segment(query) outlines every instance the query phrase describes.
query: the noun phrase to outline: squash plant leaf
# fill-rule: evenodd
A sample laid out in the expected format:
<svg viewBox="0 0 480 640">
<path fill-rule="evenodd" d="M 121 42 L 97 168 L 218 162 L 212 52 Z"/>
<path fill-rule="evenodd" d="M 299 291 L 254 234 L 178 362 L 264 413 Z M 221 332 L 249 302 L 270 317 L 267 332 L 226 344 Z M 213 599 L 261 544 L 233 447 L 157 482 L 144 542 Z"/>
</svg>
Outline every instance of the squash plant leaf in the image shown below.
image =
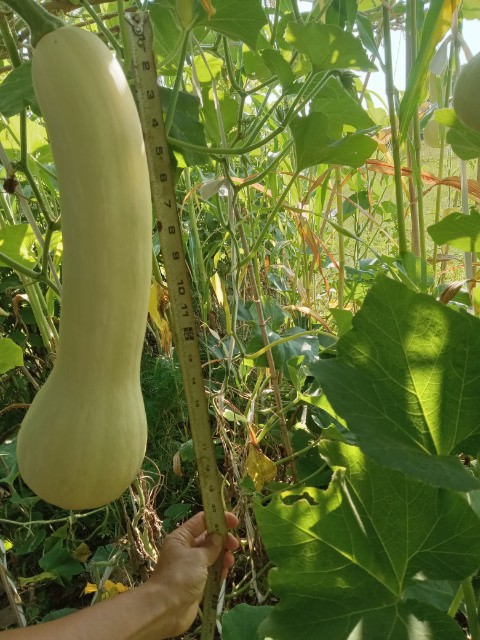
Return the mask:
<svg viewBox="0 0 480 640">
<path fill-rule="evenodd" d="M 240 40 L 246 44 L 252 49 L 255 49 L 258 36 L 262 27 L 267 23 L 267 18 L 259 0 L 242 0 L 242 3 L 237 0 L 215 0 L 213 4 L 215 8 L 215 14 L 210 17 L 202 11 L 202 17 L 196 24 L 196 26 L 202 26 L 208 29 L 222 34 L 235 40 Z"/>
<path fill-rule="evenodd" d="M 422 99 L 423 87 L 425 86 L 431 60 L 435 52 L 435 48 L 450 27 L 453 14 L 458 4 L 458 0 L 431 0 L 425 20 L 419 50 L 408 77 L 405 93 L 400 104 L 399 117 L 400 140 L 405 140 L 410 122 L 414 113 Z"/>
<path fill-rule="evenodd" d="M 27 62 L 10 72 L 3 81 L 0 86 L 0 112 L 3 116 L 8 118 L 21 112 L 25 107 L 30 106 L 38 116 L 41 112 L 37 100 L 33 86 L 31 70 L 31 63 Z"/>
<path fill-rule="evenodd" d="M 257 632 L 259 625 L 272 610 L 272 606 L 253 606 L 243 603 L 224 613 L 222 617 L 222 640 L 259 640 L 261 637 Z"/>
<path fill-rule="evenodd" d="M 449 244 L 462 251 L 467 252 L 473 251 L 474 252 L 480 251 L 480 214 L 475 209 L 471 209 L 470 214 L 466 215 L 459 212 L 455 212 L 448 215 L 438 222 L 428 227 L 428 231 L 433 240 L 438 244 Z"/>
<path fill-rule="evenodd" d="M 35 237 L 31 227 L 24 222 L 19 224 L 13 225 L 0 229 L 0 252 L 9 258 L 29 268 L 35 267 L 36 261 L 32 249 L 34 243 Z M 0 266 L 9 266 L 4 264 L 0 257 Z"/>
<path fill-rule="evenodd" d="M 199 146 L 206 147 L 207 145 L 205 137 L 204 125 L 200 122 L 200 101 L 198 97 L 181 90 L 178 94 L 174 115 L 168 135 L 175 139 L 195 144 Z M 196 164 L 202 164 L 205 160 L 205 156 L 195 151 L 175 147 L 172 143 L 174 150 L 183 156 L 186 166 L 192 166 Z M 162 107 L 165 113 L 168 109 L 173 90 L 165 87 L 161 87 L 161 91 Z"/>
<path fill-rule="evenodd" d="M 437 302 L 429 296 L 415 293 L 407 287 L 382 276 L 367 294 L 362 308 L 353 319 L 353 329 L 340 338 L 337 347 L 338 357 L 309 366 L 337 413 L 345 419 L 350 430 L 357 436 L 360 447 L 378 462 L 392 469 L 397 469 L 434 486 L 460 491 L 468 491 L 479 487 L 478 482 L 454 454 L 477 452 L 480 448 L 480 413 L 478 409 L 478 381 L 480 377 L 480 320 L 471 316 L 462 314 Z"/>
<path fill-rule="evenodd" d="M 313 112 L 306 116 L 295 118 L 290 125 L 295 147 L 297 170 L 301 170 L 320 163 L 344 165 L 358 168 L 363 165 L 376 149 L 377 143 L 369 137 L 362 134 L 352 134 L 336 140 L 330 138 L 328 134 L 329 126 L 329 118 L 324 113 Z"/>
<path fill-rule="evenodd" d="M 0 375 L 18 366 L 23 366 L 23 353 L 21 347 L 19 346 L 9 338 L 0 338 Z"/>
<path fill-rule="evenodd" d="M 348 32 L 343 31 L 340 27 L 331 24 L 309 23 L 304 25 L 294 22 L 290 22 L 287 27 L 285 35 L 285 40 L 300 52 L 308 56 L 312 64 L 314 71 L 324 71 L 334 69 L 356 69 L 366 71 L 373 71 L 377 69 L 369 59 L 360 40 Z"/>
<path fill-rule="evenodd" d="M 343 131 L 344 125 L 357 129 L 367 129 L 376 125 L 358 101 L 353 98 L 336 78 L 330 77 L 322 87 L 312 103 L 312 110 L 327 115 L 329 120 L 329 134 L 335 137 L 340 137 Z"/>
<path fill-rule="evenodd" d="M 447 127 L 446 140 L 451 146 L 456 155 L 463 160 L 467 160 L 477 158 L 480 154 L 480 133 L 475 131 L 461 123 L 458 119 L 455 112 L 452 108 L 442 108 L 435 111 L 434 117 L 435 121 Z"/>
<path fill-rule="evenodd" d="M 283 91 L 287 91 L 293 84 L 295 80 L 295 75 L 289 62 L 284 58 L 280 52 L 272 48 L 262 50 L 261 56 L 265 65 L 267 66 L 271 73 L 277 76 L 282 87 Z"/>
<path fill-rule="evenodd" d="M 261 637 L 271 637 L 277 640 L 307 640 L 323 637 L 333 640 L 381 637 L 386 640 L 460 640 L 465 637 L 459 625 L 443 611 L 425 602 L 405 597 L 406 590 L 419 582 L 419 576 L 433 580 L 452 580 L 458 583 L 476 571 L 480 558 L 480 520 L 462 495 L 433 487 L 410 478 L 401 472 L 385 470 L 355 447 L 338 442 L 324 441 L 321 445 L 321 453 L 335 472 L 327 490 L 304 487 L 274 495 L 267 506 L 256 505 L 255 512 L 259 529 L 270 559 L 276 566 L 269 574 L 270 588 L 280 601 L 260 627 Z"/>
</svg>

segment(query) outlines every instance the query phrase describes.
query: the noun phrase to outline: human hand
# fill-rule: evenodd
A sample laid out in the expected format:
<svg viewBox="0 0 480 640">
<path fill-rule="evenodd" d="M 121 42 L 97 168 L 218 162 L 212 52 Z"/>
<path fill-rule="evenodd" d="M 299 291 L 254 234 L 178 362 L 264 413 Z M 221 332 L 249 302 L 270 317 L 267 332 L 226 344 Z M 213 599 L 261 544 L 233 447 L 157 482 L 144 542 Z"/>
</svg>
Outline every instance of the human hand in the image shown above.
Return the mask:
<svg viewBox="0 0 480 640">
<path fill-rule="evenodd" d="M 238 541 L 230 532 L 224 542 L 219 534 L 207 535 L 204 513 L 200 512 L 187 521 L 180 527 L 167 536 L 164 542 L 156 568 L 149 582 L 157 583 L 169 600 L 172 613 L 172 636 L 178 635 L 190 627 L 196 617 L 203 594 L 208 574 L 208 569 L 217 559 L 223 548 L 224 553 L 222 579 L 226 577 L 227 572 L 234 562 L 232 553 L 239 545 Z M 225 517 L 228 528 L 236 527 L 239 519 L 233 514 L 226 511 Z"/>
</svg>

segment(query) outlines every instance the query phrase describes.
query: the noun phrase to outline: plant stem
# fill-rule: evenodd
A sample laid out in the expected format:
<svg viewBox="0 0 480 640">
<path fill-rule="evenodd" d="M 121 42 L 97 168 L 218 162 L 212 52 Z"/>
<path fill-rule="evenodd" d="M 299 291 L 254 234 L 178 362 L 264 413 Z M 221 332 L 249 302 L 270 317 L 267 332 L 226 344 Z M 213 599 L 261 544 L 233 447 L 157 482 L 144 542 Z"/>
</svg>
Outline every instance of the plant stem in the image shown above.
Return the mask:
<svg viewBox="0 0 480 640">
<path fill-rule="evenodd" d="M 412 170 L 410 175 L 407 180 L 408 184 L 410 210 L 411 228 L 411 244 L 412 252 L 417 258 L 420 254 L 420 247 L 418 217 L 417 196 L 417 191 L 414 180 L 414 161 L 412 157 L 412 148 L 408 143 L 407 148 L 407 166 Z M 416 27 L 416 0 L 408 0 L 406 4 L 406 28 L 405 32 L 406 42 L 406 82 L 411 72 L 413 61 L 416 57 L 416 35 L 415 31 Z M 413 124 L 409 128 L 409 141 L 412 137 L 413 129 Z"/>
<path fill-rule="evenodd" d="M 0 32 L 9 57 L 12 63 L 13 68 L 18 68 L 21 64 L 21 59 L 14 39 L 11 32 L 10 27 L 5 14 L 3 12 L 0 16 Z"/>
<path fill-rule="evenodd" d="M 125 19 L 125 13 L 124 0 L 117 0 L 118 14 L 120 31 L 122 40 L 123 52 L 123 68 L 126 75 L 127 75 L 130 69 L 132 62 L 132 49 L 130 41 L 127 34 L 127 27 Z"/>
<path fill-rule="evenodd" d="M 177 73 L 172 93 L 170 97 L 167 113 L 165 119 L 165 129 L 167 136 L 170 129 L 173 119 L 180 89 L 183 77 L 184 65 L 188 48 L 190 36 L 190 30 L 185 30 L 183 37 L 182 47 L 178 64 Z"/>
<path fill-rule="evenodd" d="M 191 196 L 191 188 L 190 169 L 187 167 L 184 174 L 185 180 L 185 184 L 188 200 L 186 204 L 189 221 L 189 226 L 192 233 L 195 257 L 196 267 L 198 271 L 199 287 L 200 291 L 205 291 L 208 286 L 208 278 L 202 252 L 202 246 L 198 227 L 196 214 L 193 199 Z M 206 304 L 209 305 L 209 298 Z"/>
<path fill-rule="evenodd" d="M 97 27 L 100 33 L 102 33 L 106 39 L 110 44 L 115 51 L 118 60 L 121 61 L 122 57 L 122 52 L 120 46 L 118 42 L 107 27 L 106 27 L 101 19 L 97 13 L 93 8 L 88 0 L 79 0 L 80 3 L 84 8 L 90 16 Z"/>
<path fill-rule="evenodd" d="M 338 308 L 343 310 L 344 306 L 345 271 L 345 241 L 343 233 L 338 233 L 338 247 L 339 253 L 338 264 L 339 268 L 338 273 L 338 289 L 337 293 L 338 303 Z M 337 223 L 340 228 L 343 229 L 343 207 L 342 188 L 341 171 L 339 167 L 335 167 L 335 179 L 337 199 Z"/>
<path fill-rule="evenodd" d="M 384 34 L 385 63 L 386 81 L 386 89 L 389 111 L 391 129 L 392 149 L 394 164 L 395 193 L 397 214 L 397 220 L 400 256 L 408 252 L 408 247 L 404 215 L 403 201 L 401 167 L 399 143 L 397 127 L 397 120 L 394 102 L 394 94 L 393 71 L 389 7 L 382 3 Z"/>
<path fill-rule="evenodd" d="M 42 37 L 54 30 L 65 26 L 65 23 L 47 12 L 43 7 L 33 0 L 4 0 L 4 3 L 14 11 L 27 23 L 31 30 L 32 34 L 31 42 L 34 47 L 36 46 Z"/>
<path fill-rule="evenodd" d="M 265 239 L 271 224 L 277 215 L 279 210 L 297 177 L 299 172 L 294 172 L 284 191 L 278 200 L 269 216 L 265 225 L 250 251 L 250 253 L 241 261 L 240 266 L 243 266 L 255 255 Z"/>
<path fill-rule="evenodd" d="M 472 640 L 480 640 L 480 629 L 479 625 L 475 594 L 474 593 L 471 578 L 468 578 L 462 582 L 464 600 L 466 608 L 469 629 Z"/>
</svg>

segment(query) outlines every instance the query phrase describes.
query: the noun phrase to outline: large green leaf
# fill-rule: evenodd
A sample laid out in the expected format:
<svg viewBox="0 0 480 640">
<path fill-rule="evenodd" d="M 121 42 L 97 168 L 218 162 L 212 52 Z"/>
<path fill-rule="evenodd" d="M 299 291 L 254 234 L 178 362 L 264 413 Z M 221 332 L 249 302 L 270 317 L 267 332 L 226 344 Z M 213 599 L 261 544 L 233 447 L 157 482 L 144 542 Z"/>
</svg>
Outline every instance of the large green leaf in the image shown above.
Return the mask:
<svg viewBox="0 0 480 640">
<path fill-rule="evenodd" d="M 11 225 L 0 230 L 0 252 L 4 254 L 8 257 L 25 266 L 32 268 L 37 263 L 31 249 L 34 242 L 34 235 L 31 227 L 27 224 L 22 224 Z M 0 266 L 5 266 L 1 260 L 0 261 Z"/>
<path fill-rule="evenodd" d="M 68 582 L 74 576 L 85 571 L 84 566 L 79 562 L 73 558 L 63 546 L 63 541 L 59 541 L 48 551 L 40 559 L 38 563 L 41 568 L 56 575 L 62 581 Z"/>
<path fill-rule="evenodd" d="M 205 147 L 207 146 L 203 124 L 200 121 L 200 102 L 197 96 L 191 94 L 186 92 L 180 91 L 178 94 L 172 123 L 168 133 L 172 138 Z M 180 152 L 183 156 L 187 167 L 205 162 L 205 156 L 196 152 L 175 147 L 175 150 Z M 161 93 L 162 105 L 165 113 L 168 109 L 171 97 L 174 94 L 171 88 L 161 87 Z"/>
<path fill-rule="evenodd" d="M 295 75 L 290 65 L 280 52 L 272 48 L 273 49 L 266 49 L 261 52 L 262 59 L 271 72 L 277 76 L 284 91 L 291 87 L 295 80 Z"/>
<path fill-rule="evenodd" d="M 480 134 L 461 123 L 458 119 L 455 112 L 452 108 L 444 108 L 435 110 L 434 120 L 448 127 L 446 141 L 451 145 L 453 150 L 461 159 L 465 160 L 474 159 L 480 156 Z"/>
<path fill-rule="evenodd" d="M 222 640 L 258 640 L 260 637 L 257 632 L 259 625 L 272 610 L 272 606 L 253 606 L 243 603 L 222 615 Z"/>
<path fill-rule="evenodd" d="M 338 137 L 341 135 L 344 125 L 348 125 L 357 129 L 366 129 L 374 126 L 375 124 L 359 102 L 350 95 L 336 78 L 330 77 L 316 96 L 312 105 L 312 111 L 317 111 L 328 116 L 329 122 L 329 134 L 334 136 L 338 132 Z"/>
<path fill-rule="evenodd" d="M 422 99 L 422 92 L 425 85 L 431 60 L 435 52 L 435 48 L 451 25 L 452 16 L 458 4 L 457 0 L 431 0 L 425 20 L 419 50 L 411 70 L 408 76 L 406 90 L 400 105 L 399 116 L 399 125 L 401 138 L 405 139 L 408 133 L 408 128 L 414 113 Z"/>
<path fill-rule="evenodd" d="M 266 24 L 267 19 L 262 7 L 260 0 L 242 0 L 242 3 L 237 0 L 215 0 L 213 4 L 215 8 L 215 14 L 209 18 L 206 13 L 195 26 L 202 26 L 227 36 L 236 40 L 240 40 L 248 45 L 251 49 L 255 49 L 258 36 L 262 27 Z"/>
<path fill-rule="evenodd" d="M 353 320 L 353 328 L 338 341 L 338 357 L 318 363 L 311 368 L 335 410 L 344 418 L 364 451 L 385 466 L 400 470 L 432 485 L 463 491 L 478 488 L 478 482 L 461 464 L 455 454 L 462 452 L 476 454 L 480 447 L 480 415 L 478 399 L 478 381 L 480 377 L 480 319 L 461 314 L 437 302 L 429 296 L 415 293 L 405 286 L 382 276 L 366 296 L 363 307 Z"/>
<path fill-rule="evenodd" d="M 166 58 L 170 58 L 173 51 L 178 50 L 177 60 L 180 54 L 180 48 L 177 46 L 182 35 L 182 31 L 177 18 L 175 8 L 175 0 L 162 0 L 162 2 L 149 3 L 149 12 L 153 26 L 154 36 L 154 49 L 156 54 L 160 56 L 160 59 Z"/>
<path fill-rule="evenodd" d="M 219 126 L 219 121 L 217 109 L 211 96 L 211 89 L 205 85 L 202 89 L 203 104 L 200 112 L 204 123 L 205 133 L 209 140 L 215 145 L 221 145 L 222 141 L 222 137 Z M 220 95 L 219 106 L 222 118 L 223 131 L 228 134 L 237 123 L 238 113 L 238 105 L 234 98 L 227 94 Z"/>
<path fill-rule="evenodd" d="M 271 561 L 277 566 L 269 574 L 270 587 L 280 601 L 259 629 L 264 635 L 279 640 L 326 638 L 330 640 L 376 639 L 389 640 L 460 640 L 465 637 L 460 627 L 444 612 L 427 603 L 404 598 L 405 589 L 419 582 L 415 578 L 420 572 L 430 579 L 460 581 L 475 572 L 480 561 L 480 520 L 462 495 L 432 487 L 409 478 L 400 472 L 388 471 L 362 454 L 361 449 L 337 442 L 325 442 L 321 445 L 322 453 L 336 473 L 328 489 L 300 488 L 275 495 L 267 506 L 257 505 L 255 511 L 260 532 Z"/>
<path fill-rule="evenodd" d="M 19 346 L 9 338 L 0 338 L 0 375 L 15 367 L 23 365 L 23 353 L 21 347 Z"/>
<path fill-rule="evenodd" d="M 438 222 L 428 227 L 428 232 L 437 244 L 449 244 L 465 252 L 475 252 L 480 251 L 480 214 L 473 208 L 468 216 L 457 211 L 450 214 Z"/>
<path fill-rule="evenodd" d="M 367 71 L 376 69 L 375 64 L 371 63 L 364 49 L 360 40 L 351 34 L 334 25 L 315 23 L 309 23 L 305 25 L 290 21 L 286 31 L 285 38 L 288 43 L 293 45 L 297 50 L 305 54 L 310 58 L 314 71 L 321 71 L 335 69 L 357 69 Z"/>
<path fill-rule="evenodd" d="M 329 117 L 319 112 L 313 112 L 306 116 L 295 118 L 290 125 L 295 147 L 297 170 L 302 170 L 310 166 L 323 163 L 360 167 L 372 155 L 376 148 L 376 142 L 367 136 L 360 134 L 352 134 L 338 140 L 331 139 L 328 134 L 329 126 Z"/>
<path fill-rule="evenodd" d="M 0 112 L 3 116 L 8 117 L 18 114 L 26 107 L 30 106 L 37 114 L 41 113 L 39 108 L 33 85 L 31 73 L 31 63 L 24 63 L 19 67 L 10 72 L 5 78 L 0 87 Z"/>
</svg>

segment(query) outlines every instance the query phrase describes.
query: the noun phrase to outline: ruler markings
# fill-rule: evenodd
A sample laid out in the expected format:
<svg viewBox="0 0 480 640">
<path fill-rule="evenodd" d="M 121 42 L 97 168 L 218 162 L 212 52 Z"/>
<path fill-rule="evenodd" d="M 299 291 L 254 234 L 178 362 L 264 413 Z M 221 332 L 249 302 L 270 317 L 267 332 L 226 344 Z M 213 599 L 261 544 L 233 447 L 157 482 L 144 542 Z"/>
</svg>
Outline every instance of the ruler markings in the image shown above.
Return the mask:
<svg viewBox="0 0 480 640">
<path fill-rule="evenodd" d="M 125 15 L 131 42 L 135 82 L 149 168 L 153 203 L 156 216 L 174 326 L 172 330 L 181 368 L 203 504 L 208 533 L 217 532 L 225 537 L 227 533 L 219 474 L 217 469 L 196 329 L 189 275 L 186 263 L 179 218 L 176 205 L 175 190 L 169 156 L 153 50 L 153 34 L 147 11 Z M 221 582 L 223 555 L 221 553 L 217 563 L 210 568 L 204 598 L 201 640 L 213 640 L 216 626 L 216 611 Z"/>
</svg>

